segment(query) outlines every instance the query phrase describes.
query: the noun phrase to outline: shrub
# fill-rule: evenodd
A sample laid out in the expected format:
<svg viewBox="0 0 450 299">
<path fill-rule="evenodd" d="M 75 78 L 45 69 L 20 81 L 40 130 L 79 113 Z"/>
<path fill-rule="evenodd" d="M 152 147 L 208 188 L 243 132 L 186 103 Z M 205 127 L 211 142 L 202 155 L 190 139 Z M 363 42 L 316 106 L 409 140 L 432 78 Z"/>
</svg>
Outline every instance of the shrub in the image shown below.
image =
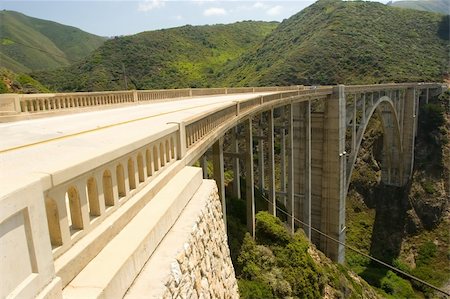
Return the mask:
<svg viewBox="0 0 450 299">
<path fill-rule="evenodd" d="M 258 243 L 262 244 L 273 245 L 275 244 L 280 245 L 284 245 L 288 243 L 292 238 L 289 233 L 283 225 L 280 219 L 274 217 L 267 212 L 259 212 L 256 216 L 256 239 Z"/>
<path fill-rule="evenodd" d="M 381 289 L 385 291 L 388 294 L 395 296 L 395 298 L 414 298 L 416 297 L 411 285 L 409 282 L 401 278 L 391 271 L 388 271 L 385 277 L 382 278 L 381 283 Z"/>
</svg>

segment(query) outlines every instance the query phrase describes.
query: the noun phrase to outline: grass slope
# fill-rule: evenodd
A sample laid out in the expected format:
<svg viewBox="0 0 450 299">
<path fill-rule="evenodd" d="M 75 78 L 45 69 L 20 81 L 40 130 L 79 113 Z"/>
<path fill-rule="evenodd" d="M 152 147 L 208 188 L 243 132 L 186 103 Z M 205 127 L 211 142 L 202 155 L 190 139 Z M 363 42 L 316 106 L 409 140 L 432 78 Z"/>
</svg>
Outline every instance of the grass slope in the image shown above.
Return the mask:
<svg viewBox="0 0 450 299">
<path fill-rule="evenodd" d="M 243 56 L 226 70 L 222 79 L 229 85 L 267 85 L 314 84 L 333 84 L 342 83 L 347 84 L 416 81 L 440 81 L 448 71 L 449 29 L 447 16 L 432 13 L 396 8 L 373 2 L 325 0 L 319 1 L 281 23 L 264 41 L 256 50 Z"/>
<path fill-rule="evenodd" d="M 387 3 L 387 5 L 404 8 L 426 11 L 444 14 L 450 14 L 450 0 L 413 0 L 409 1 L 409 0 L 399 1 L 391 2 Z"/>
<path fill-rule="evenodd" d="M 0 12 L 0 66 L 10 69 L 17 72 L 28 72 L 32 71 L 56 68 L 67 65 L 74 61 L 78 61 L 100 46 L 105 40 L 105 38 L 88 33 L 74 27 L 64 25 L 54 22 L 30 17 L 17 12 L 4 10 Z"/>
<path fill-rule="evenodd" d="M 245 21 L 227 25 L 195 26 L 185 26 L 176 28 L 145 32 L 130 36 L 119 37 L 108 41 L 82 62 L 60 70 L 33 74 L 36 78 L 53 89 L 63 91 L 117 90 L 125 88 L 125 74 L 128 88 L 145 89 L 160 88 L 205 87 L 221 84 L 216 80 L 225 64 L 253 48 L 276 27 L 277 23 Z"/>
</svg>

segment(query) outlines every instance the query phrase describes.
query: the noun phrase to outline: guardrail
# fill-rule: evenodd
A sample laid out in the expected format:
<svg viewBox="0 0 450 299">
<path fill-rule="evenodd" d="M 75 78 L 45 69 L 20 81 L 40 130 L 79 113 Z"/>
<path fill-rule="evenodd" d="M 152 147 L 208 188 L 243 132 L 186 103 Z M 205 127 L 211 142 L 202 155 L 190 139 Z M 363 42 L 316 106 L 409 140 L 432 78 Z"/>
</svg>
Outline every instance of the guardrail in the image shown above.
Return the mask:
<svg viewBox="0 0 450 299">
<path fill-rule="evenodd" d="M 8 277 L 0 294 L 33 294 L 55 279 L 55 275 L 42 264 L 54 262 L 56 270 L 64 286 L 76 275 L 127 222 L 123 219 L 131 217 L 130 212 L 121 218 L 117 216 L 138 192 L 176 168 L 188 151 L 195 151 L 195 147 L 230 120 L 234 121 L 256 111 L 258 107 L 265 109 L 292 101 L 322 99 L 332 94 L 333 87 L 302 89 L 296 87 L 239 88 L 200 90 L 134 91 L 105 93 L 56 94 L 51 97 L 44 95 L 33 95 L 40 102 L 31 102 L 30 96 L 23 96 L 24 107 L 30 107 L 42 109 L 73 107 L 84 107 L 88 105 L 110 105 L 126 103 L 144 102 L 165 99 L 182 98 L 187 96 L 225 93 L 270 91 L 281 88 L 281 92 L 252 98 L 244 101 L 237 101 L 186 120 L 178 124 L 171 124 L 164 130 L 137 143 L 128 145 L 112 154 L 103 155 L 102 159 L 86 159 L 82 166 L 77 165 L 68 170 L 63 179 L 55 179 L 53 174 L 42 175 L 38 178 L 26 176 L 12 187 L 3 181 L 0 202 L 0 228 L 14 226 L 25 227 L 23 233 L 12 237 L 15 241 L 3 246 L 7 257 L 20 260 L 27 255 L 30 262 L 21 271 L 25 273 L 19 278 L 9 278 L 10 273 L 0 273 L 1 277 Z M 345 92 L 374 92 L 380 88 L 376 86 L 348 86 Z M 93 238 L 88 236 L 108 219 L 116 219 L 105 231 Z M 407 85 L 397 85 L 397 90 L 412 87 L 420 89 L 440 86 L 439 84 Z M 36 275 L 39 285 L 32 283 L 28 275 Z M 77 247 L 81 248 L 75 253 L 65 254 Z M 50 236 L 50 245 L 46 243 Z"/>
<path fill-rule="evenodd" d="M 108 106 L 122 104 L 130 104 L 143 103 L 152 101 L 169 100 L 199 96 L 222 95 L 240 93 L 247 93 L 276 91 L 297 90 L 303 89 L 303 86 L 289 86 L 287 87 L 253 87 L 231 88 L 210 88 L 188 89 L 148 90 L 138 90 L 107 92 L 87 92 L 65 93 L 37 94 L 0 94 L 0 115 L 7 115 L 48 112 L 63 111 L 74 109 Z"/>
</svg>

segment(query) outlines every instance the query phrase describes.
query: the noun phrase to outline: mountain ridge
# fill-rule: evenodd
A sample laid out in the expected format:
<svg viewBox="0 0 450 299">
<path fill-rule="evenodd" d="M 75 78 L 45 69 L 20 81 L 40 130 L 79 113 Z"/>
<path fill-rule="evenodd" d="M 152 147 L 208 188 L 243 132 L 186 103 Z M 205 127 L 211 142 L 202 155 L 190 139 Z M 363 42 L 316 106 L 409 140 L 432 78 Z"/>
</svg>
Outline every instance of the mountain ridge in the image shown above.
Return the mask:
<svg viewBox="0 0 450 299">
<path fill-rule="evenodd" d="M 81 59 L 98 47 L 103 44 L 106 38 L 89 33 L 75 27 L 61 24 L 56 22 L 41 19 L 28 16 L 18 12 L 4 10 L 0 12 L 0 66 L 5 67 L 16 72 L 27 72 L 61 67 Z"/>
<path fill-rule="evenodd" d="M 448 73 L 448 52 L 449 48 L 448 37 L 448 16 L 426 12 L 398 8 L 372 2 L 348 2 L 332 0 L 320 0 L 283 22 L 252 53 L 248 53 L 233 63 L 224 71 L 225 75 L 221 79 L 229 85 L 275 85 L 356 84 L 367 83 L 441 81 Z"/>
</svg>

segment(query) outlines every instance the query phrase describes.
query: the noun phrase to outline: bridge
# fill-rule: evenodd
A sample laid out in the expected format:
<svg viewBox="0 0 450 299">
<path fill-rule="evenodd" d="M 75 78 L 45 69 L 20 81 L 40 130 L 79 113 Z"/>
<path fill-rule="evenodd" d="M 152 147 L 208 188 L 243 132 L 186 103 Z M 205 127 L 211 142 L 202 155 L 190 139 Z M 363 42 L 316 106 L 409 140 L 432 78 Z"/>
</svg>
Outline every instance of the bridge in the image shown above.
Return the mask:
<svg viewBox="0 0 450 299">
<path fill-rule="evenodd" d="M 237 198 L 245 197 L 247 206 L 247 226 L 250 233 L 255 233 L 255 187 L 262 191 L 269 201 L 268 210 L 276 216 L 279 202 L 286 207 L 289 216 L 286 223 L 291 230 L 302 227 L 311 241 L 331 259 L 340 262 L 344 260 L 345 226 L 345 198 L 364 133 L 373 114 L 379 115 L 383 129 L 382 181 L 388 185 L 402 186 L 407 183 L 412 172 L 419 106 L 428 102 L 429 95 L 441 93 L 442 85 L 433 83 L 353 86 L 226 88 L 135 91 L 26 95 L 9 94 L 0 96 L 0 253 L 0 298 L 137 298 L 144 293 L 170 298 L 168 290 L 195 289 L 183 283 L 187 279 L 186 256 L 191 267 L 203 267 L 200 276 L 191 278 L 199 296 L 199 289 L 214 291 L 212 281 L 228 280 L 235 295 L 237 291 L 227 249 L 223 249 L 226 239 L 225 169 L 232 169 L 233 176 L 229 191 Z M 225 267 L 222 278 L 209 273 L 214 255 L 224 259 L 214 267 Z M 192 228 L 199 239 L 184 242 L 184 233 Z M 186 254 L 174 264 L 169 257 L 179 254 L 178 247 Z M 208 180 L 207 159 L 213 167 L 212 176 L 215 182 Z M 205 234 L 217 252 L 205 245 Z M 208 226 L 220 232 L 209 237 Z M 240 177 L 245 178 L 245 190 L 241 190 Z M 163 267 L 172 274 L 162 278 Z M 203 257 L 190 260 L 191 254 Z M 201 252 L 192 253 L 201 247 Z"/>
</svg>

